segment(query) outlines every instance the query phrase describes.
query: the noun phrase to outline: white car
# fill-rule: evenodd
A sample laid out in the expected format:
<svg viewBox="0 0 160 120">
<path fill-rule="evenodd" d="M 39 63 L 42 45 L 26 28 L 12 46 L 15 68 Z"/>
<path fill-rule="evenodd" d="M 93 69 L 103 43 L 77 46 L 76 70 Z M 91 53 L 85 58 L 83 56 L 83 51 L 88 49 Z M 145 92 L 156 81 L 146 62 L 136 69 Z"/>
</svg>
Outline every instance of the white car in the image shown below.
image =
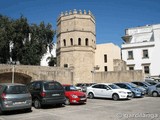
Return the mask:
<svg viewBox="0 0 160 120">
<path fill-rule="evenodd" d="M 128 99 L 132 97 L 132 92 L 130 90 L 124 89 L 121 88 L 114 84 L 110 83 L 98 83 L 100 84 L 95 84 L 87 88 L 87 94 L 90 99 L 93 99 L 94 97 L 107 98 L 112 98 L 113 100 L 124 99 Z"/>
</svg>

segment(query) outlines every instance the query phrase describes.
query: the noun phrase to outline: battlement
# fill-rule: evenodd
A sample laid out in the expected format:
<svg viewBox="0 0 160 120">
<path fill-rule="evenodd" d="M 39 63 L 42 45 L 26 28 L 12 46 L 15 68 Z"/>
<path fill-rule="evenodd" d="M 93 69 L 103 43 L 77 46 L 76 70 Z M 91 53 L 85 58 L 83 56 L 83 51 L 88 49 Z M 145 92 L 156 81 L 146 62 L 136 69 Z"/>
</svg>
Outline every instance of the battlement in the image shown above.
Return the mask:
<svg viewBox="0 0 160 120">
<path fill-rule="evenodd" d="M 61 17 L 72 15 L 78 14 L 79 15 L 89 15 L 94 19 L 96 18 L 94 16 L 89 9 L 88 13 L 86 10 L 81 11 L 83 10 L 78 10 L 78 12 L 75 8 L 72 12 L 72 10 L 63 12 L 62 11 L 57 20 Z"/>
</svg>

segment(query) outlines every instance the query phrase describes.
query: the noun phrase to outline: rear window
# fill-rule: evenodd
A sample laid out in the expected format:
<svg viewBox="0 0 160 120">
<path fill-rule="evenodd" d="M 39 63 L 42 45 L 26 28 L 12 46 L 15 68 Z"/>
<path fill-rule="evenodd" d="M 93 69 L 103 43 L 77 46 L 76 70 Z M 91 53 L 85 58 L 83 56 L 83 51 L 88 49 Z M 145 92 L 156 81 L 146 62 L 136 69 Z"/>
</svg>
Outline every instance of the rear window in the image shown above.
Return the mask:
<svg viewBox="0 0 160 120">
<path fill-rule="evenodd" d="M 48 82 L 44 83 L 44 89 L 47 90 L 62 90 L 63 88 L 61 84 L 57 82 Z"/>
<path fill-rule="evenodd" d="M 70 86 L 64 86 L 64 89 L 67 91 L 78 91 L 76 87 L 72 85 Z"/>
<path fill-rule="evenodd" d="M 6 88 L 5 93 L 8 94 L 23 94 L 28 93 L 28 91 L 26 87 L 26 86 L 17 85 L 15 86 L 10 86 Z"/>
</svg>

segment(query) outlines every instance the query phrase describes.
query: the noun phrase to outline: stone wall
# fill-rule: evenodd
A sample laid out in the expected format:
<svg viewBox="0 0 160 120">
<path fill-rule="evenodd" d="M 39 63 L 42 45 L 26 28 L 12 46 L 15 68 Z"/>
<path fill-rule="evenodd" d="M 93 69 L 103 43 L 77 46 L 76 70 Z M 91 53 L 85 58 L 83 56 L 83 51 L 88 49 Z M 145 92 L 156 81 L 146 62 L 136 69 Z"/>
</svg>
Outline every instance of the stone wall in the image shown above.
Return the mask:
<svg viewBox="0 0 160 120">
<path fill-rule="evenodd" d="M 23 83 L 25 84 L 31 81 L 40 80 L 54 80 L 58 81 L 63 84 L 72 84 L 73 82 L 73 74 L 72 70 L 68 68 L 52 67 L 37 66 L 19 65 L 14 65 L 14 81 L 18 83 Z M 0 65 L 0 83 L 2 83 L 7 82 L 7 83 L 12 81 L 13 69 L 13 65 Z"/>
<path fill-rule="evenodd" d="M 138 71 L 121 71 L 105 72 L 98 72 L 94 74 L 94 82 L 99 83 L 107 83 L 122 82 L 128 82 L 136 80 L 143 80 L 144 76 L 141 70 L 136 70 Z"/>
</svg>

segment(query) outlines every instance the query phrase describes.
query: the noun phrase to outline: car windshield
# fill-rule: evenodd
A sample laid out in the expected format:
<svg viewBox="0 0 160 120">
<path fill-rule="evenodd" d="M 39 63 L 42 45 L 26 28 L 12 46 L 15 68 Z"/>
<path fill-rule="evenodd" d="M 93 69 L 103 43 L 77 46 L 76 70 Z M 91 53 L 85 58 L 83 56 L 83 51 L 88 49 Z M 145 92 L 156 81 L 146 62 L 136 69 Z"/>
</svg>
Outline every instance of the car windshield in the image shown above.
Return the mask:
<svg viewBox="0 0 160 120">
<path fill-rule="evenodd" d="M 44 83 L 44 89 L 47 90 L 62 90 L 63 88 L 61 84 L 57 82 L 48 82 Z"/>
<path fill-rule="evenodd" d="M 14 85 L 16 86 L 11 86 L 7 87 L 5 93 L 8 94 L 23 94 L 28 93 L 28 91 L 26 87 L 27 86 L 19 85 Z"/>
<path fill-rule="evenodd" d="M 127 83 L 128 86 L 132 88 L 136 88 L 137 86 L 135 84 L 131 83 Z"/>
<path fill-rule="evenodd" d="M 77 91 L 77 88 L 75 86 L 71 85 L 72 86 L 64 86 L 64 89 L 67 91 Z"/>
<path fill-rule="evenodd" d="M 111 85 L 107 85 L 113 89 L 120 89 L 120 87 L 114 84 L 109 84 Z"/>
<path fill-rule="evenodd" d="M 147 82 L 143 82 L 144 84 L 148 86 L 153 86 L 151 84 Z"/>
</svg>

